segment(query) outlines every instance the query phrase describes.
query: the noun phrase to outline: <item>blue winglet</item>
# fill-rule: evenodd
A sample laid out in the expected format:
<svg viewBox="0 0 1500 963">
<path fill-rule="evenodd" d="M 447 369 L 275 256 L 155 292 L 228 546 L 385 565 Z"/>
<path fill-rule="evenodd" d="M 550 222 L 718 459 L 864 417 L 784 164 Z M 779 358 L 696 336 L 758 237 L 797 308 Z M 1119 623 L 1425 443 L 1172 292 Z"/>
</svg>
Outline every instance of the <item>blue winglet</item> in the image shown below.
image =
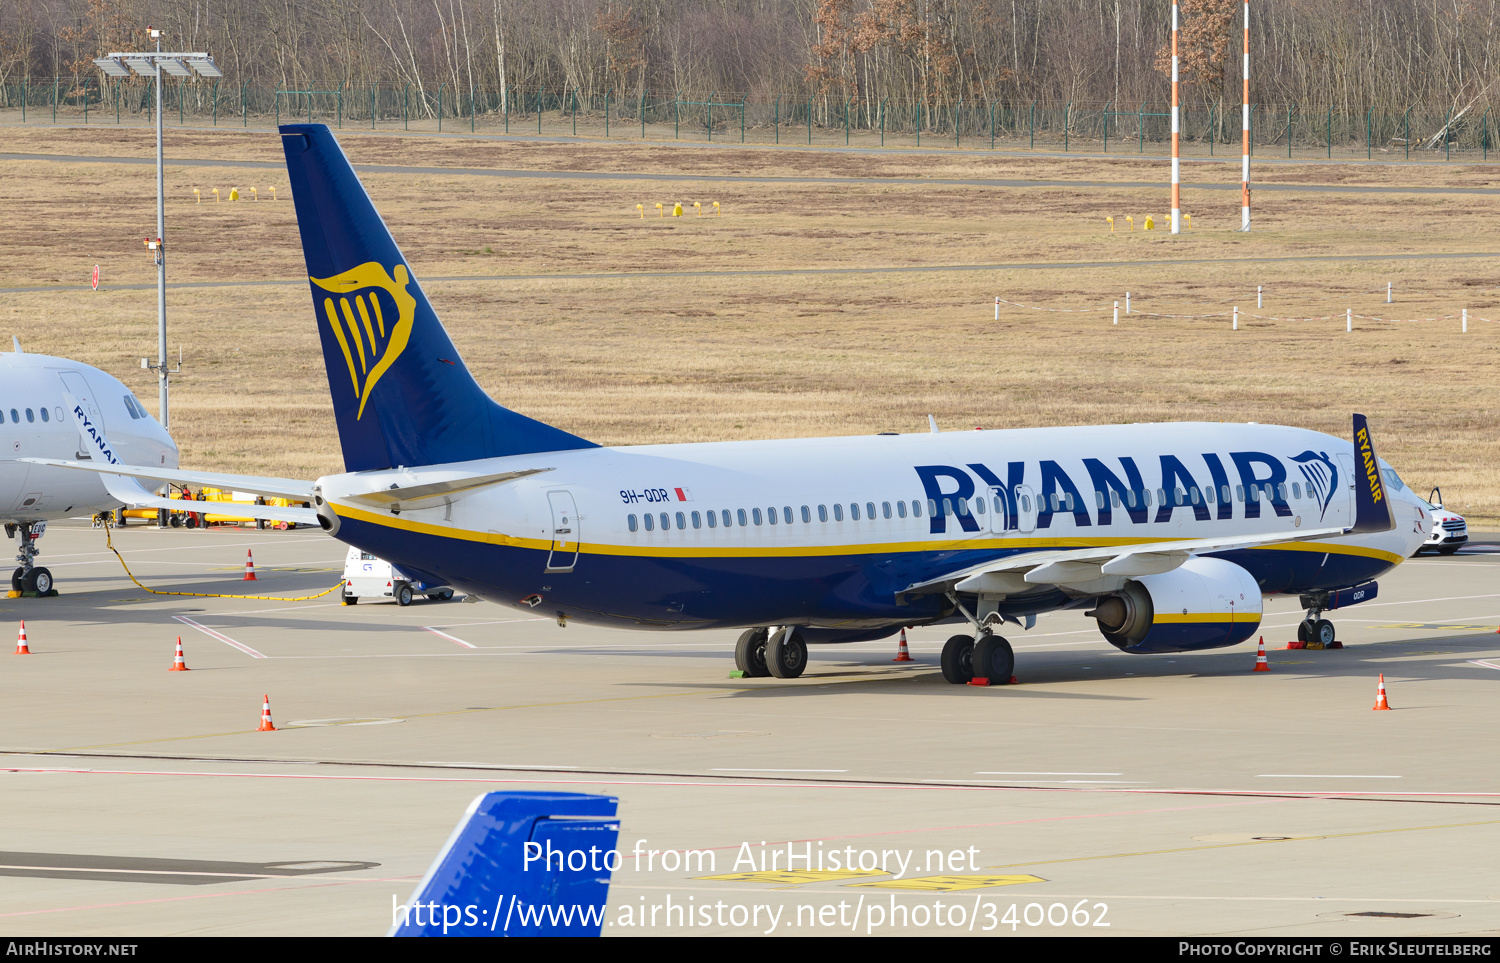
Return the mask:
<svg viewBox="0 0 1500 963">
<path fill-rule="evenodd" d="M 617 865 L 617 798 L 565 792 L 495 792 L 477 796 L 407 903 L 393 907 L 392 936 L 599 936 L 608 894 L 611 860 Z"/>
<path fill-rule="evenodd" d="M 1353 437 L 1357 466 L 1355 472 L 1355 523 L 1348 531 L 1352 533 L 1370 533 L 1390 531 L 1395 527 L 1394 517 L 1383 481 L 1379 463 L 1365 416 L 1356 412 L 1353 416 Z"/>
<path fill-rule="evenodd" d="M 348 160 L 325 124 L 294 124 L 280 128 L 329 383 L 347 471 L 423 466 L 502 456 L 595 447 L 594 443 L 506 409 L 492 400 L 472 377 Z"/>
</svg>

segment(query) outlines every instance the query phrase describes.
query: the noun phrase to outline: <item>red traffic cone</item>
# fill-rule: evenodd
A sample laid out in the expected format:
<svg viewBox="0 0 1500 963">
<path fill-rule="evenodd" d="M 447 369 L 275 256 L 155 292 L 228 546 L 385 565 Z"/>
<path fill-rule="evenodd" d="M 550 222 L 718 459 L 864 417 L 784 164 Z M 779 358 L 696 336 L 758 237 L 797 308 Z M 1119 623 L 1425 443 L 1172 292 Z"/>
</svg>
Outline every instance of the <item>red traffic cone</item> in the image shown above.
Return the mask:
<svg viewBox="0 0 1500 963">
<path fill-rule="evenodd" d="M 1381 673 L 1379 679 L 1377 694 L 1377 702 L 1372 708 L 1377 711 L 1390 711 L 1391 708 L 1388 702 L 1386 689 L 1383 677 L 1383 673 Z"/>
<path fill-rule="evenodd" d="M 20 624 L 17 646 L 14 654 L 20 655 L 31 654 L 28 647 L 24 619 Z"/>
<path fill-rule="evenodd" d="M 173 666 L 168 671 L 189 671 L 189 669 L 185 664 L 184 654 L 180 636 L 177 636 L 176 649 Z"/>
<path fill-rule="evenodd" d="M 256 575 L 251 551 L 247 548 L 247 558 L 244 575 L 242 581 L 254 581 L 258 580 Z"/>
<path fill-rule="evenodd" d="M 1253 671 L 1256 672 L 1266 672 L 1270 671 L 1265 651 L 1265 645 L 1263 636 L 1259 638 L 1258 651 Z"/>
<path fill-rule="evenodd" d="M 909 652 L 906 635 L 906 630 L 903 626 L 901 630 L 897 657 L 891 661 L 896 662 L 914 662 Z"/>
<path fill-rule="evenodd" d="M 269 698 L 267 694 L 264 698 L 263 710 L 260 724 L 257 731 L 276 731 L 276 727 L 273 725 L 269 703 Z"/>
</svg>

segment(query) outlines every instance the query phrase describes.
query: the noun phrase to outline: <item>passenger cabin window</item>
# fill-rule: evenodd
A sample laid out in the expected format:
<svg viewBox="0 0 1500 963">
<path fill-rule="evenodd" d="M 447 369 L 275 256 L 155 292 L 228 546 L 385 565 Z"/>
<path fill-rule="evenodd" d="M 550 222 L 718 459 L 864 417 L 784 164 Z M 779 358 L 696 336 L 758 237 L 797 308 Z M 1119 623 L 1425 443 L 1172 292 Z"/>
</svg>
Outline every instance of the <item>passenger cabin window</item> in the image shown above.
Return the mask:
<svg viewBox="0 0 1500 963">
<path fill-rule="evenodd" d="M 793 524 L 793 511 L 791 506 L 783 506 L 783 521 L 787 524 Z"/>
<path fill-rule="evenodd" d="M 44 407 L 39 410 L 41 420 L 45 423 L 50 420 L 48 410 Z"/>
<path fill-rule="evenodd" d="M 850 519 L 856 521 L 860 519 L 860 506 L 856 503 L 850 503 Z"/>
<path fill-rule="evenodd" d="M 12 408 L 10 411 L 10 418 L 12 423 L 19 423 L 20 419 L 17 409 Z"/>
<path fill-rule="evenodd" d="M 835 521 L 843 522 L 843 509 L 841 503 L 835 503 L 833 507 L 834 517 Z"/>
<path fill-rule="evenodd" d="M 769 507 L 767 510 L 767 517 L 770 523 L 774 525 L 778 523 L 778 513 L 776 507 Z"/>
<path fill-rule="evenodd" d="M 732 519 L 730 510 L 722 510 L 721 515 L 723 527 L 727 528 L 732 527 Z"/>
<path fill-rule="evenodd" d="M 638 520 L 635 514 L 629 514 L 627 520 L 628 530 L 633 533 L 638 530 Z"/>
<path fill-rule="evenodd" d="M 752 511 L 753 520 L 755 525 L 758 526 L 762 524 L 762 516 L 760 508 L 754 508 Z"/>
<path fill-rule="evenodd" d="M 887 501 L 882 503 L 882 511 L 884 519 L 892 519 L 892 507 L 890 502 Z"/>
<path fill-rule="evenodd" d="M 800 510 L 803 523 L 811 523 L 811 514 L 809 506 L 803 505 Z"/>
<path fill-rule="evenodd" d="M 922 517 L 922 502 L 918 500 L 913 500 L 911 504 L 913 517 L 918 518 Z M 928 505 L 932 504 L 929 500 Z"/>
<path fill-rule="evenodd" d="M 712 529 L 717 527 L 717 513 L 713 511 L 709 511 L 707 514 L 708 527 Z"/>
<path fill-rule="evenodd" d="M 820 504 L 818 507 L 818 515 L 820 522 L 826 522 L 829 520 L 826 506 Z"/>
<path fill-rule="evenodd" d="M 896 503 L 897 513 L 899 517 L 903 519 L 907 517 L 907 510 L 905 501 L 903 500 Z"/>
<path fill-rule="evenodd" d="M 33 423 L 35 420 L 33 409 L 27 407 L 25 410 L 28 423 Z"/>
<path fill-rule="evenodd" d="M 643 516 L 645 530 L 648 532 L 653 531 L 655 526 L 653 515 L 648 513 Z"/>
</svg>

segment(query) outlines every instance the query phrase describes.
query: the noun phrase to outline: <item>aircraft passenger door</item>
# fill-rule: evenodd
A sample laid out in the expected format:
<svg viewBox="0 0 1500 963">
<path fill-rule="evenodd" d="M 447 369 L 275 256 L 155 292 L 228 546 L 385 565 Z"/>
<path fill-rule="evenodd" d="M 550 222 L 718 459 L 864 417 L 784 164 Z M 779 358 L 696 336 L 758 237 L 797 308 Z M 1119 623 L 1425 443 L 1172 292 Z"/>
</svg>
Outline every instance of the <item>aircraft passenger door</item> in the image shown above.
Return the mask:
<svg viewBox="0 0 1500 963">
<path fill-rule="evenodd" d="M 73 396 L 83 408 L 90 420 L 103 432 L 104 426 L 99 405 L 81 374 L 73 371 L 62 371 L 59 375 L 67 392 Z M 79 431 L 79 446 L 76 454 L 79 460 L 91 459 L 92 448 L 88 439 L 84 437 L 81 425 Z"/>
<path fill-rule="evenodd" d="M 1009 523 L 1012 504 L 1005 490 L 998 486 L 991 486 L 988 490 L 991 510 L 990 517 L 990 533 L 999 535 L 1004 534 L 1012 530 Z"/>
<path fill-rule="evenodd" d="M 1034 491 L 1028 486 L 1022 485 L 1016 487 L 1014 495 L 1018 510 L 1018 527 L 1020 532 L 1025 533 L 1035 532 L 1040 506 Z"/>
<path fill-rule="evenodd" d="M 576 507 L 572 494 L 566 491 L 550 491 L 548 495 L 552 527 L 552 545 L 546 568 L 546 572 L 569 572 L 573 570 L 577 559 L 579 543 L 579 527 Z"/>
</svg>

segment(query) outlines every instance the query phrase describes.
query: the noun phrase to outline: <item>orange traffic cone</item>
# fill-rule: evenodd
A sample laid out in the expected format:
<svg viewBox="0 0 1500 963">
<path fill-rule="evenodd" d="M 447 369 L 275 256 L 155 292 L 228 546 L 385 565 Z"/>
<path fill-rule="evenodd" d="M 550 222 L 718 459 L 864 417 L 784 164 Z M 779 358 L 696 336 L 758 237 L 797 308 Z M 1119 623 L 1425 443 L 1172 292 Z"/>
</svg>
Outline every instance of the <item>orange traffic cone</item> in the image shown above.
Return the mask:
<svg viewBox="0 0 1500 963">
<path fill-rule="evenodd" d="M 903 626 L 901 630 L 897 657 L 891 661 L 896 662 L 910 662 L 914 661 L 909 653 L 906 635 L 906 630 Z"/>
<path fill-rule="evenodd" d="M 184 654 L 180 636 L 177 636 L 176 649 L 173 666 L 168 671 L 189 671 L 189 669 L 185 664 Z"/>
<path fill-rule="evenodd" d="M 27 654 L 31 654 L 28 647 L 24 619 L 20 624 L 17 646 L 14 654 L 20 655 Z"/>
<path fill-rule="evenodd" d="M 267 694 L 264 698 L 264 705 L 260 724 L 257 731 L 276 731 L 276 727 L 273 725 L 269 703 L 269 698 Z"/>
<path fill-rule="evenodd" d="M 1377 701 L 1373 709 L 1379 711 L 1390 711 L 1391 707 L 1388 703 L 1383 673 L 1381 673 L 1379 679 L 1377 694 Z"/>
<path fill-rule="evenodd" d="M 256 575 L 251 551 L 247 548 L 247 560 L 245 568 L 245 572 L 242 581 L 254 581 L 258 580 Z"/>
<path fill-rule="evenodd" d="M 1258 651 L 1253 671 L 1256 672 L 1270 672 L 1265 651 L 1265 645 L 1263 636 L 1259 638 Z"/>
</svg>

